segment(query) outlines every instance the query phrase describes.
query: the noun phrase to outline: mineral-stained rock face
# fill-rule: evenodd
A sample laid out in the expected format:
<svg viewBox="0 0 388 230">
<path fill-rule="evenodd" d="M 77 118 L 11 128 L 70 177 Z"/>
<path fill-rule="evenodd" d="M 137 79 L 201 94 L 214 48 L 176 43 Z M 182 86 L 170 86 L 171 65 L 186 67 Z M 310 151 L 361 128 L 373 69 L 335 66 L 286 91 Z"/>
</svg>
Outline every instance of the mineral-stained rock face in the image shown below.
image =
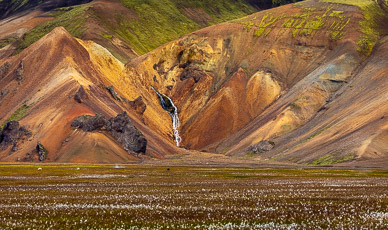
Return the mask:
<svg viewBox="0 0 388 230">
<path fill-rule="evenodd" d="M 129 154 L 136 153 L 145 153 L 147 144 L 147 141 L 142 133 L 133 125 L 128 116 L 126 112 L 124 112 L 112 118 L 107 121 L 103 115 L 94 115 L 96 116 L 84 115 L 79 117 L 72 122 L 72 127 L 79 128 L 86 132 L 90 132 L 98 130 L 103 131 L 108 131 L 110 135 L 123 145 L 123 147 Z"/>
<path fill-rule="evenodd" d="M 186 67 L 180 76 L 180 80 L 182 80 L 182 81 L 189 78 L 193 78 L 196 83 L 201 79 L 201 77 L 205 76 L 206 74 L 206 73 L 202 71 L 199 67 L 191 64 Z"/>
<path fill-rule="evenodd" d="M 29 137 L 33 134 L 31 132 L 27 130 L 27 128 L 23 127 L 25 126 L 19 127 L 19 122 L 15 121 L 10 121 L 4 126 L 3 130 L 0 135 L 0 149 L 5 150 L 8 146 L 13 145 L 11 152 L 14 152 L 18 150 L 17 146 L 17 142 L 25 137 Z"/>
<path fill-rule="evenodd" d="M 132 151 L 136 153 L 145 153 L 147 144 L 147 140 L 145 138 L 131 122 L 126 112 L 121 113 L 123 114 L 118 114 L 116 117 L 112 118 L 107 122 L 106 126 L 106 130 L 119 142 L 123 145 L 125 150 L 129 152 Z"/>
</svg>

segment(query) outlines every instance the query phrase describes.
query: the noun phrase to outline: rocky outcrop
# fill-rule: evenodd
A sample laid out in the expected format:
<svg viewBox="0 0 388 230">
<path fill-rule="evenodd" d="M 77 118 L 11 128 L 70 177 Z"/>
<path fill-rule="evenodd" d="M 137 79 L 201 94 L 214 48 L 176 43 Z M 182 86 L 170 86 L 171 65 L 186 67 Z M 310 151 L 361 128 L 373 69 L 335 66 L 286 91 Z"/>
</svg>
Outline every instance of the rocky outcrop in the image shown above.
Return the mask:
<svg viewBox="0 0 388 230">
<path fill-rule="evenodd" d="M 74 97 L 74 100 L 78 102 L 78 103 L 82 103 L 83 102 L 87 99 L 88 99 L 88 96 L 84 88 L 81 86 L 77 92 Z"/>
<path fill-rule="evenodd" d="M 39 161 L 43 161 L 47 158 L 48 152 L 48 151 L 39 140 L 36 147 L 37 154 L 38 152 Z"/>
<path fill-rule="evenodd" d="M 16 80 L 20 83 L 24 80 L 24 66 L 23 61 L 20 61 L 20 62 L 18 66 L 15 70 L 14 72 L 16 76 Z"/>
<path fill-rule="evenodd" d="M 0 100 L 4 97 L 9 93 L 9 90 L 7 89 L 2 89 L 4 90 L 0 90 Z"/>
<path fill-rule="evenodd" d="M 9 71 L 10 66 L 11 66 L 9 62 L 5 62 L 1 67 L 0 65 L 0 79 L 1 79 L 7 75 Z"/>
<path fill-rule="evenodd" d="M 182 81 L 191 78 L 193 78 L 196 83 L 201 79 L 201 77 L 205 76 L 207 74 L 197 66 L 191 64 L 184 68 L 184 69 L 180 76 L 180 80 Z"/>
<path fill-rule="evenodd" d="M 3 150 L 7 149 L 10 145 L 12 145 L 11 152 L 16 152 L 18 149 L 17 144 L 18 146 L 18 141 L 19 141 L 32 136 L 31 132 L 27 130 L 27 128 L 23 126 L 19 128 L 19 122 L 15 121 L 8 121 L 10 122 L 6 123 L 1 133 L 0 134 L 0 149 Z"/>
<path fill-rule="evenodd" d="M 126 112 L 124 112 L 108 120 L 107 121 L 103 115 L 94 115 L 96 116 L 84 115 L 79 117 L 72 122 L 71 126 L 75 128 L 79 128 L 86 132 L 99 131 L 105 131 L 121 144 L 123 145 L 124 150 L 131 154 L 138 155 L 136 154 L 140 153 L 144 154 L 146 151 L 147 141 L 143 134 L 133 125 L 128 116 Z"/>
<path fill-rule="evenodd" d="M 118 114 L 116 117 L 112 118 L 108 121 L 106 125 L 106 129 L 110 134 L 113 137 L 124 146 L 124 149 L 129 152 L 134 151 L 132 152 L 139 153 L 145 153 L 147 144 L 147 141 L 144 136 L 131 122 L 126 112 L 121 113 L 123 114 Z"/>
<path fill-rule="evenodd" d="M 132 109 L 133 109 L 140 115 L 142 115 L 145 111 L 147 106 L 146 105 L 143 100 L 141 96 L 140 96 L 133 101 L 129 101 L 128 103 Z"/>
<path fill-rule="evenodd" d="M 121 101 L 121 97 L 116 93 L 113 86 L 107 86 L 106 88 L 110 94 L 115 100 L 120 101 Z"/>
<path fill-rule="evenodd" d="M 267 152 L 273 149 L 275 145 L 275 143 L 271 141 L 265 140 L 263 140 L 258 143 L 253 145 L 248 148 L 248 152 L 252 152 L 256 154 L 258 153 L 262 153 Z"/>
<path fill-rule="evenodd" d="M 79 128 L 86 132 L 91 132 L 97 130 L 101 130 L 105 125 L 107 121 L 103 115 L 98 114 L 94 116 L 88 115 L 84 115 L 79 117 L 72 122 L 71 126 L 77 128 Z"/>
</svg>

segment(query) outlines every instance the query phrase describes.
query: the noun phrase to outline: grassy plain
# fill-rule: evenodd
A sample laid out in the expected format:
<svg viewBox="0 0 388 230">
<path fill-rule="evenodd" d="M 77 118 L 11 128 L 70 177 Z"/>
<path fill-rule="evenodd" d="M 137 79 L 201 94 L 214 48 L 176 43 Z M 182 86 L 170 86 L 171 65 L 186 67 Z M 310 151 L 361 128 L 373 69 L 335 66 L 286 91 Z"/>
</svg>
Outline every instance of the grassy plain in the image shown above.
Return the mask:
<svg viewBox="0 0 388 230">
<path fill-rule="evenodd" d="M 74 228 L 153 229 L 157 228 L 188 229 L 275 229 L 362 228 L 381 229 L 388 225 L 388 171 L 359 170 L 295 169 L 263 169 L 229 168 L 140 166 L 124 165 L 117 166 L 111 165 L 0 165 L 0 228 L 35 228 L 69 229 Z"/>
</svg>

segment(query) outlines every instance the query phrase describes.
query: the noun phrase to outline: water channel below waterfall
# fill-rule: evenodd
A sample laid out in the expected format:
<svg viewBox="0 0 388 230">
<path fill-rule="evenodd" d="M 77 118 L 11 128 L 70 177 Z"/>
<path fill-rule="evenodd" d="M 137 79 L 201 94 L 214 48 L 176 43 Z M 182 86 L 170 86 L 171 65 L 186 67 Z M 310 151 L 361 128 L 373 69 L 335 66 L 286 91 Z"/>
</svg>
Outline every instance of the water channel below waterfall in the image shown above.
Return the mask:
<svg viewBox="0 0 388 230">
<path fill-rule="evenodd" d="M 173 130 L 174 135 L 177 147 L 178 146 L 179 147 L 181 140 L 181 136 L 180 138 L 178 129 L 180 127 L 180 123 L 178 115 L 177 107 L 176 107 L 171 99 L 167 96 L 158 92 L 158 91 L 153 88 L 155 87 L 151 87 L 157 95 L 159 98 L 162 108 L 167 111 L 170 115 L 172 120 Z"/>
</svg>

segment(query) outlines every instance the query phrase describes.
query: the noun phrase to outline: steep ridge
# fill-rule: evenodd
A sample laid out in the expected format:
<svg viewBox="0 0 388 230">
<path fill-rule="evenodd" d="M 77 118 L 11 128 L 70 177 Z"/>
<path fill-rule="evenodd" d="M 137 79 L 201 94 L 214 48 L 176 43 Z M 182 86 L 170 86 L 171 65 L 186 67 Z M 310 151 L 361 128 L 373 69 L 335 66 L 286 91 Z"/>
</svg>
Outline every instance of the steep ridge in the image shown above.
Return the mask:
<svg viewBox="0 0 388 230">
<path fill-rule="evenodd" d="M 124 151 L 122 147 L 111 138 L 103 133 L 87 133 L 77 130 L 73 130 L 70 125 L 75 118 L 82 115 L 99 113 L 108 117 L 112 117 L 123 111 L 128 111 L 129 115 L 137 113 L 127 103 L 115 101 L 104 87 L 115 84 L 123 78 L 124 68 L 123 64 L 114 58 L 107 50 L 92 42 L 85 42 L 75 39 L 63 28 L 57 28 L 49 34 L 18 55 L 0 62 L 0 66 L 9 65 L 9 70 L 1 78 L 0 83 L 2 92 L 8 92 L 1 96 L 0 105 L 2 109 L 0 113 L 1 123 L 5 123 L 5 119 L 19 112 L 18 108 L 24 107 L 28 110 L 20 122 L 31 130 L 33 135 L 29 140 L 19 144 L 17 152 L 10 155 L 8 149 L 1 152 L 1 161 L 8 161 L 22 160 L 27 152 L 32 151 L 39 140 L 48 150 L 48 161 L 69 162 L 86 162 L 93 163 L 126 162 L 138 159 Z M 159 156 L 172 152 L 173 145 L 167 144 L 163 147 L 164 141 L 154 134 L 143 128 L 144 124 L 139 119 L 133 118 L 133 122 L 149 140 L 149 145 L 146 155 Z M 82 85 L 88 97 L 83 103 L 78 103 L 73 97 Z M 17 79 L 17 72 L 22 72 L 22 79 Z M 132 94 L 131 100 L 136 99 L 139 95 Z M 24 71 L 19 71 L 21 63 Z"/>
</svg>

